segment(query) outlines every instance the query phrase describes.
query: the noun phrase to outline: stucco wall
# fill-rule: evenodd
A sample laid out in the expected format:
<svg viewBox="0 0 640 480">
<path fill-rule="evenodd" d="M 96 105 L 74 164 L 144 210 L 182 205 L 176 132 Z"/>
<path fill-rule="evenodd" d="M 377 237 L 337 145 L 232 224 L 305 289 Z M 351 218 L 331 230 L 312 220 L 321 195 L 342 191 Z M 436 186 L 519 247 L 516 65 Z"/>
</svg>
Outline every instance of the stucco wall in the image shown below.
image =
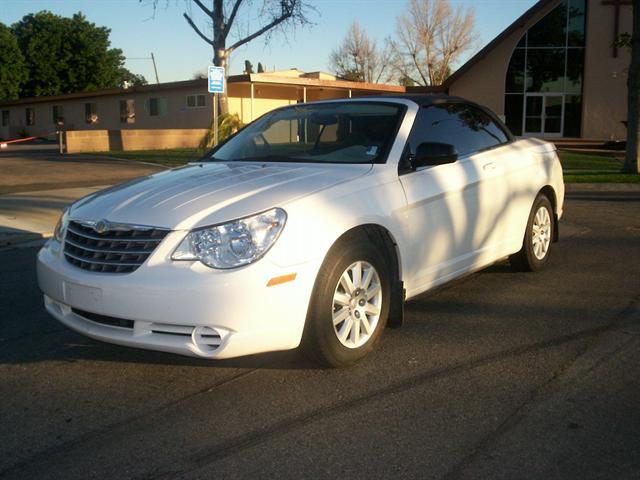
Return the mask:
<svg viewBox="0 0 640 480">
<path fill-rule="evenodd" d="M 627 118 L 627 78 L 630 56 L 629 51 L 625 48 L 618 48 L 618 58 L 613 58 L 612 47 L 614 32 L 614 10 L 612 6 L 603 5 L 598 1 L 590 0 L 588 4 L 587 27 L 587 39 L 585 65 L 585 82 L 583 90 L 583 112 L 582 133 L 584 138 L 607 139 L 626 139 L 626 128 L 621 122 Z M 620 18 L 620 32 L 632 32 L 632 6 L 622 6 Z"/>
<path fill-rule="evenodd" d="M 254 91 L 253 110 L 251 104 L 251 92 L 249 84 L 229 84 L 228 99 L 229 112 L 233 114 L 237 113 L 244 124 L 248 123 L 271 110 L 284 106 L 297 103 L 298 99 L 302 99 L 301 88 L 294 86 L 288 86 L 254 85 Z"/>
<path fill-rule="evenodd" d="M 104 152 L 110 150 L 109 134 L 109 130 L 88 130 L 86 131 L 67 131 L 65 134 L 66 153 L 93 152 Z"/>
<path fill-rule="evenodd" d="M 4 107 L 0 107 L 0 110 L 10 110 L 10 127 L 0 127 L 0 138 L 15 138 L 25 132 L 29 135 L 42 135 L 55 131 L 57 127 L 54 122 L 52 109 L 54 105 L 62 105 L 66 130 L 83 130 L 92 131 L 105 130 L 152 129 L 156 128 L 177 129 L 203 128 L 208 126 L 212 115 L 211 96 L 205 92 L 191 89 L 179 89 L 152 93 L 134 93 L 91 97 L 84 99 L 72 99 Z M 122 123 L 120 119 L 120 100 L 135 100 L 135 123 Z M 168 112 L 164 115 L 154 116 L 149 115 L 149 98 L 166 98 Z M 187 94 L 205 94 L 205 107 L 188 108 L 186 102 Z M 97 122 L 90 124 L 86 122 L 85 103 L 97 103 Z M 25 110 L 28 106 L 35 109 L 35 125 L 27 126 Z"/>
<path fill-rule="evenodd" d="M 206 129 L 127 129 L 123 130 L 101 130 L 67 131 L 65 135 L 66 153 L 93 152 L 103 152 L 113 150 L 140 150 L 182 148 L 188 148 L 197 147 L 207 132 Z"/>
</svg>

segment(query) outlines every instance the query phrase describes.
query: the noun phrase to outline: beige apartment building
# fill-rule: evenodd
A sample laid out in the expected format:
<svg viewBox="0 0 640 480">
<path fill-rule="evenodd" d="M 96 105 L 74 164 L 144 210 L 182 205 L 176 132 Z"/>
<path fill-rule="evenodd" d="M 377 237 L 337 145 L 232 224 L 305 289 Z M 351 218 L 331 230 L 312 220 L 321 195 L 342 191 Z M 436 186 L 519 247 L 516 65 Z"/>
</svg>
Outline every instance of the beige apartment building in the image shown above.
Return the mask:
<svg viewBox="0 0 640 480">
<path fill-rule="evenodd" d="M 580 138 L 598 140 L 618 140 L 626 138 L 627 94 L 626 86 L 630 54 L 626 47 L 615 48 L 614 43 L 619 34 L 632 31 L 632 0 L 541 0 L 519 18 L 461 67 L 440 87 L 409 87 L 349 82 L 323 72 L 306 73 L 295 69 L 257 74 L 230 76 L 227 88 L 230 112 L 238 114 L 244 124 L 277 107 L 299 102 L 380 94 L 411 92 L 442 92 L 471 99 L 490 108 L 502 117 L 515 135 L 549 138 Z M 196 145 L 203 136 L 212 119 L 212 97 L 207 92 L 207 80 L 191 80 L 156 85 L 0 102 L 0 138 L 15 138 L 25 134 L 44 135 L 56 131 L 56 119 L 63 118 L 66 130 L 76 131 L 68 137 L 100 139 L 91 149 L 165 148 Z"/>
<path fill-rule="evenodd" d="M 1 121 L 0 126 L 0 138 L 11 139 L 27 135 L 51 137 L 58 127 L 58 121 L 63 121 L 65 130 L 69 132 L 69 143 L 82 139 L 84 150 L 188 147 L 198 145 L 213 118 L 212 95 L 207 92 L 207 79 L 193 80 L 135 87 L 68 94 L 59 96 L 40 97 L 0 102 Z M 300 102 L 378 94 L 403 92 L 404 88 L 399 86 L 362 83 L 341 80 L 332 75 L 322 72 L 306 73 L 296 69 L 266 73 L 229 76 L 227 86 L 229 112 L 238 114 L 244 124 L 277 107 Z"/>
</svg>

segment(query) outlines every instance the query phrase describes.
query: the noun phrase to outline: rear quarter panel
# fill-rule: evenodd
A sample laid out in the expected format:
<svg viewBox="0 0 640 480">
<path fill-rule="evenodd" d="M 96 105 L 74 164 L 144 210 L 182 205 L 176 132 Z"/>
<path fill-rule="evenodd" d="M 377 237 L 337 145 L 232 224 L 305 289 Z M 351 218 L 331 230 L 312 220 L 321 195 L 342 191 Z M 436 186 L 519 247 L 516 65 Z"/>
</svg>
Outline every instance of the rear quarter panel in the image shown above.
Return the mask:
<svg viewBox="0 0 640 480">
<path fill-rule="evenodd" d="M 526 228 L 528 217 L 537 194 L 545 187 L 551 187 L 555 197 L 553 201 L 558 218 L 562 215 L 564 196 L 564 186 L 561 165 L 554 145 L 537 139 L 522 139 L 514 142 L 511 146 L 512 154 L 504 180 L 508 187 L 507 232 L 508 241 L 506 254 L 514 253 L 520 250 Z"/>
</svg>

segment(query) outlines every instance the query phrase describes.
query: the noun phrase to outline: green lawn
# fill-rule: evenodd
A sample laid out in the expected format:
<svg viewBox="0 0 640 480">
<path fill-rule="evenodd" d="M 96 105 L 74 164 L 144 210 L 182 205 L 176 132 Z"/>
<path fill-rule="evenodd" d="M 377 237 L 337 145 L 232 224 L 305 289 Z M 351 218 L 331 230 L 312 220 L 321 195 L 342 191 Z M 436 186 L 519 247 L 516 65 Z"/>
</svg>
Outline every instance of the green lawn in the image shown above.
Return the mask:
<svg viewBox="0 0 640 480">
<path fill-rule="evenodd" d="M 560 150 L 559 153 L 560 159 L 564 170 L 579 170 L 620 171 L 623 162 L 612 156 L 595 155 L 582 153 L 578 153 Z"/>
<path fill-rule="evenodd" d="M 566 183 L 640 183 L 640 175 L 624 174 L 620 172 L 623 164 L 622 160 L 616 159 L 613 155 L 598 155 L 565 151 L 560 150 L 559 155 L 564 171 L 564 178 Z"/>
<path fill-rule="evenodd" d="M 203 156 L 204 151 L 196 148 L 186 149 L 151 150 L 143 151 L 113 151 L 97 153 L 95 155 L 102 155 L 112 157 L 163 165 L 169 167 L 174 167 L 183 165 L 187 162 L 197 160 Z"/>
<path fill-rule="evenodd" d="M 623 162 L 613 156 L 578 153 L 560 150 L 559 155 L 564 171 L 565 182 L 570 183 L 640 183 L 640 175 L 632 175 L 619 173 Z M 170 167 L 175 167 L 200 158 L 204 154 L 203 150 L 194 148 L 188 149 L 153 150 L 145 151 L 114 151 L 99 153 L 100 155 L 158 164 Z"/>
<path fill-rule="evenodd" d="M 640 183 L 640 175 L 627 174 L 621 173 L 565 173 L 564 177 L 565 183 L 634 183 L 636 184 Z"/>
</svg>

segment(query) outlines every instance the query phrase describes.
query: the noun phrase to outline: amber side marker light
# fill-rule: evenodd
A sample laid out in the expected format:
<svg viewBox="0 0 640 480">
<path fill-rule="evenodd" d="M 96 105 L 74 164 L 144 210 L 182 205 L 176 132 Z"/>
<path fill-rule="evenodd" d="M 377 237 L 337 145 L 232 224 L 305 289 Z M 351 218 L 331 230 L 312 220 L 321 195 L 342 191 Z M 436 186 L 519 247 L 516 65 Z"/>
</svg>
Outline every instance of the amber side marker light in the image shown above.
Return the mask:
<svg viewBox="0 0 640 480">
<path fill-rule="evenodd" d="M 290 274 L 284 275 L 272 278 L 268 281 L 267 286 L 268 287 L 270 287 L 296 280 L 297 273 L 292 273 Z"/>
</svg>

